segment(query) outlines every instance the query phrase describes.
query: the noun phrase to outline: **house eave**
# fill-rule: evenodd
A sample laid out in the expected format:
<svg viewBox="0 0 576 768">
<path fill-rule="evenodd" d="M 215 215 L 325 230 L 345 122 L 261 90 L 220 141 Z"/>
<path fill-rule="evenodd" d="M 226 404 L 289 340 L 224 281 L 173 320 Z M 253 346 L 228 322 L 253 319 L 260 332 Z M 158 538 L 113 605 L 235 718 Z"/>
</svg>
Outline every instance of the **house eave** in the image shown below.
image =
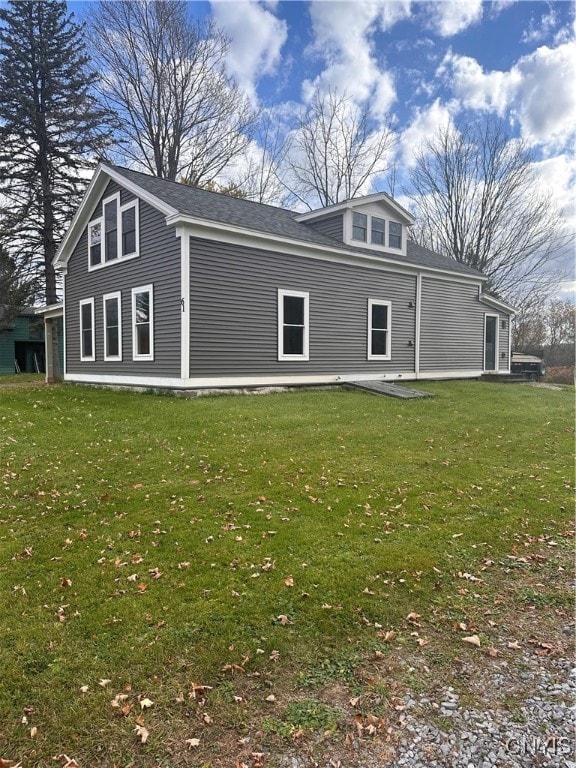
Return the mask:
<svg viewBox="0 0 576 768">
<path fill-rule="evenodd" d="M 136 196 L 154 207 L 167 216 L 171 216 L 177 213 L 177 210 L 130 180 L 108 165 L 101 163 L 97 168 L 90 182 L 78 209 L 62 241 L 53 261 L 54 268 L 58 271 L 63 271 L 87 224 L 98 200 L 103 193 L 109 181 L 113 180 Z"/>
<path fill-rule="evenodd" d="M 481 302 L 492 308 L 503 312 L 509 314 L 514 315 L 518 312 L 515 308 L 496 298 L 492 296 L 485 294 L 481 293 L 479 298 Z"/>
<path fill-rule="evenodd" d="M 360 264 L 375 269 L 379 268 L 411 274 L 427 274 L 442 275 L 458 282 L 472 282 L 480 285 L 488 279 L 481 275 L 467 274 L 445 269 L 413 263 L 378 253 L 373 256 L 367 253 L 344 247 L 332 247 L 289 238 L 198 218 L 187 214 L 178 213 L 166 218 L 167 226 L 188 227 L 192 236 L 209 240 L 241 245 L 328 261 Z"/>
</svg>

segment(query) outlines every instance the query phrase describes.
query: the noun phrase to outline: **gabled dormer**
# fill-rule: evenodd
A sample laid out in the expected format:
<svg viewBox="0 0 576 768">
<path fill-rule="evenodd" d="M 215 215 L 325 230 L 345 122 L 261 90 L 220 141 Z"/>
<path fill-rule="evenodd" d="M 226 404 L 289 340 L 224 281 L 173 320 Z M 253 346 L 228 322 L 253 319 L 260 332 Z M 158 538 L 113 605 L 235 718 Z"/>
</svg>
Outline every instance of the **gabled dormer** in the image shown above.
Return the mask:
<svg viewBox="0 0 576 768">
<path fill-rule="evenodd" d="M 301 214 L 296 217 L 297 221 L 307 224 L 351 247 L 373 250 L 387 255 L 406 256 L 408 229 L 414 222 L 412 215 L 386 193 L 377 193 L 364 197 L 351 199 L 328 207 Z"/>
</svg>

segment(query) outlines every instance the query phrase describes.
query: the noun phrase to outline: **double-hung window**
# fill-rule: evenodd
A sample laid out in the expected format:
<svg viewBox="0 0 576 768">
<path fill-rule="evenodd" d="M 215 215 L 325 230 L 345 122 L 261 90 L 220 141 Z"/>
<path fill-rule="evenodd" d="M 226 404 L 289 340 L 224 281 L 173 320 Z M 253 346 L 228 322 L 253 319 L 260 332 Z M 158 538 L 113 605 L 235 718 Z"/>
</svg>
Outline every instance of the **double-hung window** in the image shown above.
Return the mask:
<svg viewBox="0 0 576 768">
<path fill-rule="evenodd" d="M 278 289 L 278 360 L 302 360 L 307 361 L 309 357 L 309 294 L 305 292 L 291 291 Z"/>
<path fill-rule="evenodd" d="M 110 261 L 118 259 L 118 199 L 116 197 L 103 205 L 104 231 L 105 261 Z"/>
<path fill-rule="evenodd" d="M 368 299 L 368 360 L 381 360 L 390 359 L 391 355 L 391 302 L 383 301 L 372 299 Z"/>
<path fill-rule="evenodd" d="M 390 248 L 402 249 L 402 224 L 394 222 L 389 222 L 389 234 L 388 243 Z"/>
<path fill-rule="evenodd" d="M 102 200 L 99 218 L 95 219 L 88 224 L 89 269 L 93 269 L 125 259 L 137 257 L 139 253 L 139 206 L 137 198 L 121 206 L 120 199 L 120 192 Z"/>
<path fill-rule="evenodd" d="M 352 231 L 352 239 L 355 240 L 365 242 L 367 241 L 367 235 L 368 219 L 367 215 L 355 211 L 353 212 Z"/>
<path fill-rule="evenodd" d="M 103 300 L 104 332 L 104 361 L 118 361 L 122 360 L 122 345 L 121 330 L 122 326 L 121 317 L 121 292 L 117 292 L 104 295 Z"/>
<path fill-rule="evenodd" d="M 80 357 L 81 361 L 95 361 L 95 335 L 94 312 L 94 298 L 84 300 L 80 301 Z"/>
<path fill-rule="evenodd" d="M 372 216 L 371 219 L 371 243 L 384 246 L 385 244 L 385 229 L 386 223 L 384 219 L 378 217 Z"/>
<path fill-rule="evenodd" d="M 88 227 L 89 259 L 89 263 L 90 267 L 98 266 L 102 260 L 102 220 L 98 220 L 90 223 Z"/>
<path fill-rule="evenodd" d="M 133 350 L 133 360 L 154 360 L 153 291 L 153 286 L 149 285 L 132 289 L 132 328 Z"/>
</svg>

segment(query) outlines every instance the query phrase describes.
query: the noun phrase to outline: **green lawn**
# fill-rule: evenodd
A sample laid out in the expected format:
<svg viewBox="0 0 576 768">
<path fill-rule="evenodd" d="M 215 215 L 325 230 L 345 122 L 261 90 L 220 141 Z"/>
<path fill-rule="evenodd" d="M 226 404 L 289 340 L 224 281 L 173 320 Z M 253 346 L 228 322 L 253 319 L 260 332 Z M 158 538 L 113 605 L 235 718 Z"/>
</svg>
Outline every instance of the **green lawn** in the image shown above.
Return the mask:
<svg viewBox="0 0 576 768">
<path fill-rule="evenodd" d="M 435 399 L 403 401 L 344 391 L 314 391 L 251 397 L 227 396 L 187 399 L 65 386 L 0 389 L 0 461 L 3 489 L 0 499 L 0 665 L 0 757 L 30 766 L 54 766 L 57 755 L 71 756 L 82 766 L 235 765 L 230 746 L 247 737 L 254 750 L 272 746 L 298 729 L 346 729 L 321 698 L 322 685 L 339 680 L 353 694 L 369 685 L 359 671 L 369 654 L 395 654 L 425 635 L 436 653 L 450 659 L 452 624 L 473 611 L 462 584 L 478 592 L 486 567 L 540 539 L 567 549 L 565 533 L 573 516 L 574 391 L 473 382 L 421 384 Z M 406 617 L 415 612 L 429 622 L 417 632 Z M 482 646 L 495 643 L 488 627 L 480 630 Z M 497 585 L 484 585 L 491 602 Z M 564 609 L 563 596 L 549 595 Z"/>
</svg>

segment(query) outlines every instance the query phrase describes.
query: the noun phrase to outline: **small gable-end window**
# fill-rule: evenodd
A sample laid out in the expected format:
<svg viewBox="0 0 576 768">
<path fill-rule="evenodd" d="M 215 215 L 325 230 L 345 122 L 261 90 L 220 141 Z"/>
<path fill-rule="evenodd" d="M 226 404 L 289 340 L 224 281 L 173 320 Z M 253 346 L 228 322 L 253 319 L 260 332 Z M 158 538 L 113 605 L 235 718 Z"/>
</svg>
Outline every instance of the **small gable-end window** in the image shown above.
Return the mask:
<svg viewBox="0 0 576 768">
<path fill-rule="evenodd" d="M 384 246 L 385 244 L 385 220 L 377 217 L 371 217 L 371 243 Z"/>
<path fill-rule="evenodd" d="M 102 249 L 101 245 L 102 241 L 102 224 L 101 219 L 90 223 L 88 228 L 89 254 L 90 266 L 94 266 L 100 264 L 102 259 Z"/>
<path fill-rule="evenodd" d="M 353 212 L 353 220 L 352 237 L 354 240 L 366 242 L 367 240 L 367 215 L 357 212 Z"/>
<path fill-rule="evenodd" d="M 278 360 L 309 360 L 309 294 L 304 292 L 288 291 L 278 289 Z"/>
<path fill-rule="evenodd" d="M 390 359 L 391 339 L 391 302 L 368 299 L 368 359 Z"/>
<path fill-rule="evenodd" d="M 150 285 L 132 289 L 132 313 L 133 335 L 133 360 L 153 360 L 153 286 Z"/>
<path fill-rule="evenodd" d="M 80 302 L 80 359 L 83 361 L 95 361 L 95 340 L 94 317 L 94 299 L 90 298 Z"/>
<path fill-rule="evenodd" d="M 138 201 L 136 200 L 122 207 L 121 212 L 121 232 L 122 242 L 121 257 L 127 257 L 138 254 Z"/>
<path fill-rule="evenodd" d="M 389 247 L 393 248 L 402 249 L 402 224 L 394 222 L 389 222 Z"/>
<path fill-rule="evenodd" d="M 118 258 L 118 216 L 117 199 L 115 198 L 109 202 L 104 204 L 104 226 L 105 248 L 105 260 L 109 262 Z"/>
<path fill-rule="evenodd" d="M 121 292 L 117 292 L 108 294 L 103 297 L 104 320 L 104 357 L 105 361 L 122 360 L 121 328 Z"/>
<path fill-rule="evenodd" d="M 120 201 L 120 192 L 103 200 L 99 218 L 91 221 L 88 225 L 89 269 L 99 268 L 110 263 L 115 263 L 123 259 L 133 258 L 139 256 L 139 207 L 137 198 L 121 206 Z"/>
</svg>

